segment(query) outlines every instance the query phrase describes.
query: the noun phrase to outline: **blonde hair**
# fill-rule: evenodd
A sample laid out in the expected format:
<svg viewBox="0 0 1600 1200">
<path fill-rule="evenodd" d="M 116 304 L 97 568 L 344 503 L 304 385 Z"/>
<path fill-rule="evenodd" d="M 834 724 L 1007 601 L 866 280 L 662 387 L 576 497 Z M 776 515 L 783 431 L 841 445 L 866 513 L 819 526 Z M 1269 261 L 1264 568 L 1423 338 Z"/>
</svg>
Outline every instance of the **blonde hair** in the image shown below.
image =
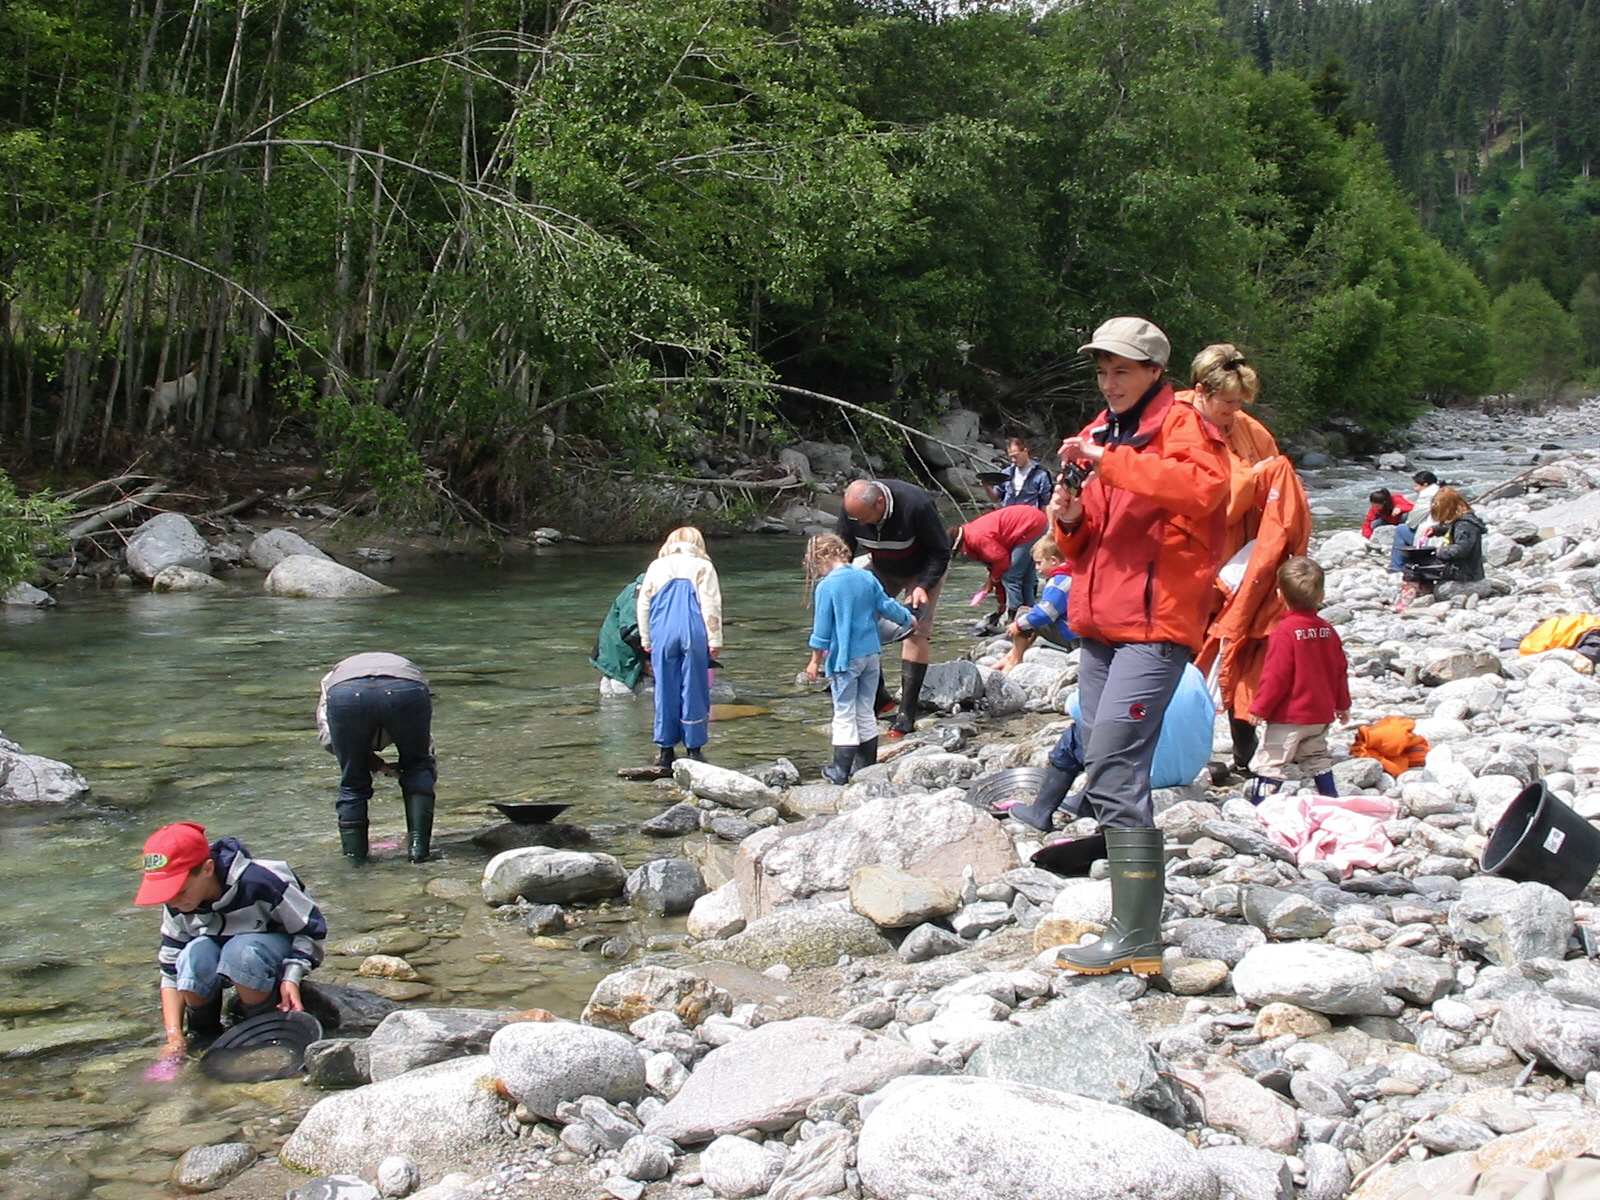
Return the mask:
<svg viewBox="0 0 1600 1200">
<path fill-rule="evenodd" d="M 1048 532 L 1033 543 L 1030 552 L 1031 557 L 1037 568 L 1043 569 L 1053 563 L 1065 561 L 1065 557 L 1061 552 L 1053 534 Z"/>
<path fill-rule="evenodd" d="M 1227 393 L 1240 395 L 1246 403 L 1253 402 L 1259 391 L 1260 381 L 1256 370 L 1246 363 L 1242 353 L 1234 344 L 1211 344 L 1196 355 L 1191 366 L 1191 381 L 1194 388 L 1210 394 Z"/>
<path fill-rule="evenodd" d="M 1450 523 L 1473 511 L 1470 505 L 1458 490 L 1453 487 L 1446 485 L 1440 487 L 1433 497 L 1431 504 L 1431 514 L 1435 521 L 1441 523 Z"/>
<path fill-rule="evenodd" d="M 658 558 L 678 552 L 686 546 L 702 557 L 707 557 L 707 548 L 703 535 L 696 527 L 685 526 L 674 529 L 666 536 L 658 553 Z"/>
<path fill-rule="evenodd" d="M 1324 597 L 1325 577 L 1323 569 L 1316 561 L 1308 557 L 1291 557 L 1280 566 L 1277 575 L 1278 586 L 1288 607 L 1299 610 L 1316 609 L 1322 602 Z"/>
<path fill-rule="evenodd" d="M 806 580 L 806 600 L 808 604 L 817 582 L 840 563 L 849 563 L 852 557 L 847 543 L 836 533 L 828 532 L 813 535 L 808 541 L 803 560 Z"/>
</svg>

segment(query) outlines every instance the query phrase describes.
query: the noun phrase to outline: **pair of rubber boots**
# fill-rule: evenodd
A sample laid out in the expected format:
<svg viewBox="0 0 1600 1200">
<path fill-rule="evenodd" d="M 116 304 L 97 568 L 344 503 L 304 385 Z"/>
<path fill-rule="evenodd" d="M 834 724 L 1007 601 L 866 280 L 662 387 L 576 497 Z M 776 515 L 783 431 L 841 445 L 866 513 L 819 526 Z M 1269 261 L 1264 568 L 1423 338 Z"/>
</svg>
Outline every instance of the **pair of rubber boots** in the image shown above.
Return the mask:
<svg viewBox="0 0 1600 1200">
<path fill-rule="evenodd" d="M 185 1031 L 192 1037 L 203 1040 L 213 1039 L 223 1031 L 223 1018 L 224 1004 L 223 993 L 219 991 L 218 995 L 204 1005 L 198 1006 L 185 1005 Z M 274 1009 L 277 1003 L 276 988 L 264 998 L 256 1003 L 247 1003 L 235 996 L 234 1010 L 236 1021 L 241 1023 Z"/>
<path fill-rule="evenodd" d="M 419 793 L 405 793 L 403 799 L 408 835 L 408 858 L 411 863 L 424 863 L 430 855 L 435 803 L 434 795 Z M 342 854 L 354 865 L 364 865 L 369 859 L 369 826 L 367 822 L 351 822 L 339 821 L 339 831 Z"/>
<path fill-rule="evenodd" d="M 822 775 L 828 782 L 841 785 L 849 781 L 855 772 L 877 762 L 878 738 L 874 737 L 856 745 L 834 745 L 834 760 L 822 768 Z"/>
<path fill-rule="evenodd" d="M 669 772 L 677 757 L 675 746 L 664 746 L 659 748 L 658 760 L 656 766 L 658 770 Z M 705 761 L 702 747 L 686 748 L 684 756 L 686 760 L 697 761 Z"/>
</svg>

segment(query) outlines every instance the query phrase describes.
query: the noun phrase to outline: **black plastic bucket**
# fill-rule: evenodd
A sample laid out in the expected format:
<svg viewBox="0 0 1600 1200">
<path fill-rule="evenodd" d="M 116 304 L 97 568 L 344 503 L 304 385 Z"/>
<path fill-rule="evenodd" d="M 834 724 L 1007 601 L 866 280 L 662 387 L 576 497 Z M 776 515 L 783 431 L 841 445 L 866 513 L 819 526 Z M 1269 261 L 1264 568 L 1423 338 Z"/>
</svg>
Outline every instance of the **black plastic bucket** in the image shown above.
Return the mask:
<svg viewBox="0 0 1600 1200">
<path fill-rule="evenodd" d="M 1483 852 L 1481 864 L 1485 872 L 1520 882 L 1539 882 L 1551 886 L 1573 900 L 1586 888 L 1600 863 L 1600 832 L 1554 796 L 1541 780 L 1524 789 L 1507 808 Z"/>
</svg>

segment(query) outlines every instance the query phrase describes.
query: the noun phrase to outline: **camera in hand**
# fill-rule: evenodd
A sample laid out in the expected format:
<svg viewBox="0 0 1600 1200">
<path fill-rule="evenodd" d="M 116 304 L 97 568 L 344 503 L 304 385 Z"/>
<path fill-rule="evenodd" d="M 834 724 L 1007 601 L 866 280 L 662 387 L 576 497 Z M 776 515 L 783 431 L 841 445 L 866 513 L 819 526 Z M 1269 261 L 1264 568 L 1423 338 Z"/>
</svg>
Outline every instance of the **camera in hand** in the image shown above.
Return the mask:
<svg viewBox="0 0 1600 1200">
<path fill-rule="evenodd" d="M 1057 485 L 1072 493 L 1080 493 L 1090 474 L 1089 468 L 1078 462 L 1068 462 L 1057 477 Z"/>
</svg>

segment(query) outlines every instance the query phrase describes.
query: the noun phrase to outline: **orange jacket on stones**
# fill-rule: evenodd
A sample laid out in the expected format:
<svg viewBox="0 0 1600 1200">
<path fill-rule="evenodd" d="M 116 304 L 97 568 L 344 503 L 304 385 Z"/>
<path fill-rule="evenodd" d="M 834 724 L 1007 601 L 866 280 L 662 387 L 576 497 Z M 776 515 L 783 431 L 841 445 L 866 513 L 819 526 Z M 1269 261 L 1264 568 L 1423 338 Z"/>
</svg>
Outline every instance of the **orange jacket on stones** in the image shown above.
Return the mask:
<svg viewBox="0 0 1600 1200">
<path fill-rule="evenodd" d="M 1124 444 L 1108 446 L 1099 468 L 1083 489 L 1084 517 L 1070 533 L 1057 526 L 1055 538 L 1064 556 L 1076 565 L 1068 618 L 1076 634 L 1107 643 L 1172 641 L 1199 651 L 1209 613 L 1209 591 L 1222 560 L 1230 480 L 1227 450 L 1220 433 L 1191 406 L 1177 403 L 1171 386 L 1164 383 L 1145 411 L 1135 434 Z M 1086 438 L 1104 437 L 1104 413 L 1080 435 Z"/>
</svg>

